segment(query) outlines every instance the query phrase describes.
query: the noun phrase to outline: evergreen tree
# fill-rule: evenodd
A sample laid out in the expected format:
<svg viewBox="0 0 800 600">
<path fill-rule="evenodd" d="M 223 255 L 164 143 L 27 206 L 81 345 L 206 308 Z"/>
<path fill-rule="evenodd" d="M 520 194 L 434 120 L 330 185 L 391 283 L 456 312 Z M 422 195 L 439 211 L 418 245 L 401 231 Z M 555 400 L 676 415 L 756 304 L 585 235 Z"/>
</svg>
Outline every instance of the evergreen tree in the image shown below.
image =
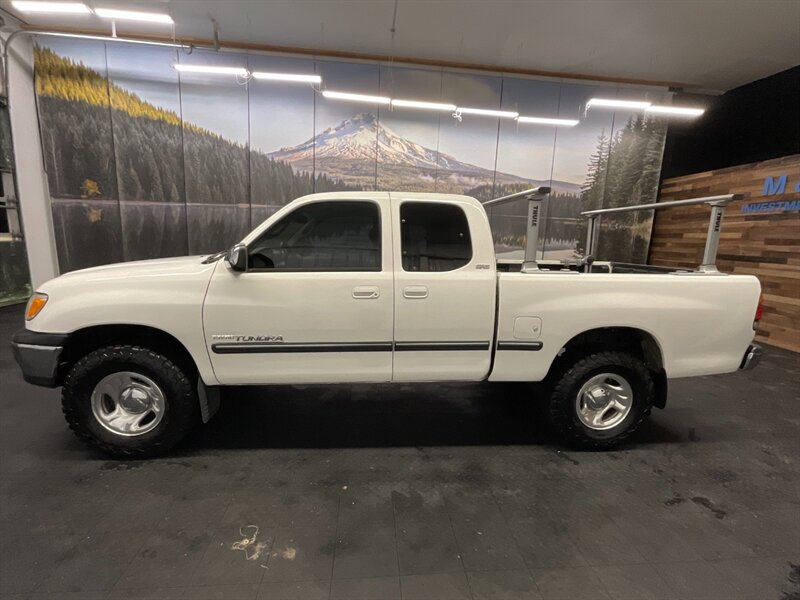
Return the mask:
<svg viewBox="0 0 800 600">
<path fill-rule="evenodd" d="M 596 150 L 590 157 L 587 170 L 587 177 L 581 189 L 581 197 L 584 203 L 584 210 L 593 210 L 601 207 L 606 182 L 608 162 L 610 151 L 609 139 L 604 129 L 598 137 Z"/>
<path fill-rule="evenodd" d="M 151 190 L 148 199 L 158 201 L 165 201 L 163 185 L 162 187 L 160 174 L 158 170 L 156 170 L 153 177 Z"/>
<path fill-rule="evenodd" d="M 663 151 L 665 129 L 662 122 L 640 116 L 630 118 L 624 128 L 617 132 L 609 143 L 604 133 L 599 137 L 596 151 L 590 159 L 587 180 L 582 191 L 584 210 L 649 203 L 655 201 Z M 622 213 L 601 218 L 596 255 L 603 260 L 611 260 L 625 262 L 643 262 L 646 258 L 645 254 L 652 215 L 645 213 Z M 583 234 L 579 239 L 578 247 L 581 252 L 585 252 Z"/>
<path fill-rule="evenodd" d="M 142 186 L 139 178 L 135 170 L 131 167 L 128 171 L 128 176 L 127 180 L 129 183 L 129 188 L 127 189 L 127 193 L 130 199 L 135 200 L 141 200 L 143 193 Z"/>
</svg>

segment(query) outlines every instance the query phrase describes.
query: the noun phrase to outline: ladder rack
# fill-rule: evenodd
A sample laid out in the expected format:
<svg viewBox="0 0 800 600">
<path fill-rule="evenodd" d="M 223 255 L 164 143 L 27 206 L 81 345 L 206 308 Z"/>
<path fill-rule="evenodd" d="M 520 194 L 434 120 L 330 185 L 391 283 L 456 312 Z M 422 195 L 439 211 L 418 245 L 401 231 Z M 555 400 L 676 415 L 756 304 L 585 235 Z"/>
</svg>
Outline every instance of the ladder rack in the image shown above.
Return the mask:
<svg viewBox="0 0 800 600">
<path fill-rule="evenodd" d="M 716 260 L 724 211 L 729 203 L 745 198 L 742 194 L 728 194 L 679 200 L 592 210 L 580 213 L 588 219 L 585 255 L 582 262 L 587 272 L 591 272 L 601 217 L 608 214 L 654 210 L 684 206 L 708 204 L 712 207 L 702 262 L 696 271 L 704 273 L 717 273 Z M 525 272 L 538 271 L 539 267 L 536 260 L 536 253 L 541 225 L 541 203 L 551 191 L 551 187 L 540 186 L 481 203 L 486 209 L 516 200 L 524 199 L 528 201 L 528 209 L 526 227 L 527 233 L 524 257 L 521 270 Z"/>
<path fill-rule="evenodd" d="M 717 273 L 716 260 L 724 211 L 728 204 L 744 198 L 743 194 L 729 194 L 714 196 L 702 197 L 680 200 L 584 211 L 582 215 L 588 217 L 588 222 L 585 253 L 586 257 L 593 256 L 597 240 L 601 215 L 628 212 L 635 212 L 647 210 L 657 210 L 682 206 L 707 204 L 711 206 L 711 211 L 705 247 L 701 264 L 697 270 L 704 273 Z"/>
</svg>

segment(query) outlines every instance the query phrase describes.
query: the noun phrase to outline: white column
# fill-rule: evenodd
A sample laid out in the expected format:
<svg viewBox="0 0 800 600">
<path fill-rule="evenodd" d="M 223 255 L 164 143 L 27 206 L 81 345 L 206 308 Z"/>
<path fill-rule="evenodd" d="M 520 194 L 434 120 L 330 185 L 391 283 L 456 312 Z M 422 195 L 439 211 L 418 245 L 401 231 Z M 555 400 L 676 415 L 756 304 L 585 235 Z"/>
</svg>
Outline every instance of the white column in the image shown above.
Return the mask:
<svg viewBox="0 0 800 600">
<path fill-rule="evenodd" d="M 30 35 L 16 35 L 8 52 L 8 74 L 9 112 L 13 141 L 15 173 L 18 199 L 32 286 L 34 290 L 44 282 L 59 275 L 50 197 L 43 162 L 33 79 L 33 45 Z"/>
</svg>

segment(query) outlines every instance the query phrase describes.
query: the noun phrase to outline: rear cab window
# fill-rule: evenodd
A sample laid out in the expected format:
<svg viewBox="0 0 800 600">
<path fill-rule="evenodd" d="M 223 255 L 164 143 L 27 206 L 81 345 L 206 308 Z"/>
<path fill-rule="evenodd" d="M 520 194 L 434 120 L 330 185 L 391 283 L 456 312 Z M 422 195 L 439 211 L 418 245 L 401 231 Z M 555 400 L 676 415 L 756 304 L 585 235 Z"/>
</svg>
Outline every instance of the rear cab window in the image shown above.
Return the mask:
<svg viewBox="0 0 800 600">
<path fill-rule="evenodd" d="M 471 238 L 466 213 L 459 205 L 435 202 L 414 201 L 402 203 L 400 207 L 400 220 L 402 263 L 403 270 L 409 272 L 443 272 L 455 270 L 465 266 L 471 261 L 473 252 Z"/>
</svg>

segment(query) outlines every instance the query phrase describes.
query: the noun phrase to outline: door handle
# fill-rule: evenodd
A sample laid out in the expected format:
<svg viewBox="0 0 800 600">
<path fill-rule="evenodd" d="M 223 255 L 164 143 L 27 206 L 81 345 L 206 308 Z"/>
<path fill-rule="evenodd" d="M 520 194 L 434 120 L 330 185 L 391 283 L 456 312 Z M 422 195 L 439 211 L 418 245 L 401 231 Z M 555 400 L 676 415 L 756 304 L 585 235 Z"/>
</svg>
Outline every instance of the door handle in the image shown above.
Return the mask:
<svg viewBox="0 0 800 600">
<path fill-rule="evenodd" d="M 358 286 L 353 288 L 352 293 L 352 297 L 355 299 L 374 299 L 378 298 L 380 294 L 378 286 Z"/>
<path fill-rule="evenodd" d="M 403 289 L 403 294 L 405 298 L 410 299 L 423 299 L 428 297 L 428 288 L 425 286 L 408 286 Z"/>
</svg>

